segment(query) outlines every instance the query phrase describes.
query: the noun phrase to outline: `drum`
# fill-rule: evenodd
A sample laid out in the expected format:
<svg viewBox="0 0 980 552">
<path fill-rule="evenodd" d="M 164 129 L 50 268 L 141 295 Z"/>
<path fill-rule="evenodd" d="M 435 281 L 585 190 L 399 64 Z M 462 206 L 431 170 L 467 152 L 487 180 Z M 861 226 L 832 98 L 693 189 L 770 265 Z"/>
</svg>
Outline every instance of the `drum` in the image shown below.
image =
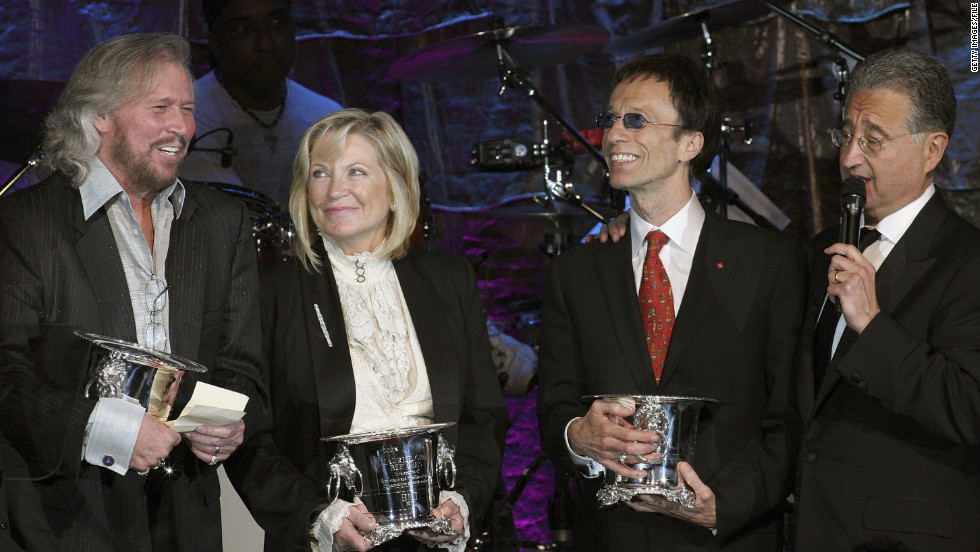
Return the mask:
<svg viewBox="0 0 980 552">
<path fill-rule="evenodd" d="M 249 212 L 252 223 L 252 233 L 257 253 L 258 266 L 263 266 L 283 260 L 289 253 L 295 233 L 295 228 L 287 212 L 282 211 L 278 203 L 262 193 L 240 186 L 230 184 L 214 183 L 204 183 L 213 188 L 233 196 L 243 202 Z"/>
<path fill-rule="evenodd" d="M 455 485 L 456 471 L 452 450 L 438 430 L 455 424 L 445 423 L 377 432 L 344 435 L 323 440 L 338 443 L 338 450 L 329 463 L 328 496 L 331 502 L 341 496 L 341 485 L 361 499 L 368 511 L 374 516 L 378 526 L 364 537 L 377 545 L 397 537 L 406 529 L 425 528 L 451 535 L 455 534 L 448 519 L 438 520 L 429 514 L 438 504 L 439 491 L 451 489 Z"/>
<path fill-rule="evenodd" d="M 181 381 L 186 372 L 204 373 L 207 369 L 198 363 L 164 352 L 147 348 L 137 344 L 118 339 L 79 331 L 74 333 L 91 343 L 87 368 L 89 378 L 84 394 L 89 398 L 117 398 L 140 404 L 147 412 L 163 423 L 170 419 Z"/>
</svg>

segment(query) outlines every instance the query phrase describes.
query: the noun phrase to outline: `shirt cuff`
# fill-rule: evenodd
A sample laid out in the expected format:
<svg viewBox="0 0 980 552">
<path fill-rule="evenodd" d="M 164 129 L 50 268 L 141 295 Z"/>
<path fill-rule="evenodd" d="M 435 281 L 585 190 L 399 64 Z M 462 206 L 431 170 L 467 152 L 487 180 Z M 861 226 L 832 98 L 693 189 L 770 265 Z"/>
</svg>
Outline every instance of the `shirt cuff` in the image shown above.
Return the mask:
<svg viewBox="0 0 980 552">
<path fill-rule="evenodd" d="M 335 500 L 317 516 L 310 530 L 311 540 L 311 549 L 315 552 L 338 552 L 340 548 L 334 546 L 333 536 L 340 528 L 344 518 L 348 517 L 350 508 L 358 504 L 363 504 L 356 496 L 353 503 L 340 499 Z"/>
<path fill-rule="evenodd" d="M 82 457 L 87 463 L 102 467 L 124 476 L 128 470 L 145 413 L 143 406 L 122 399 L 110 398 L 100 398 L 89 417 Z"/>
<path fill-rule="evenodd" d="M 600 464 L 589 457 L 581 456 L 573 452 L 568 440 L 568 429 L 571 423 L 580 418 L 577 417 L 570 420 L 566 426 L 564 432 L 564 436 L 566 448 L 574 466 L 577 468 L 583 477 L 591 479 L 601 476 L 605 473 L 605 468 Z"/>
<path fill-rule="evenodd" d="M 463 496 L 454 491 L 440 491 L 438 503 L 441 504 L 446 500 L 451 500 L 460 508 L 460 512 L 463 522 L 463 532 L 458 538 L 450 542 L 438 544 L 439 548 L 445 549 L 451 552 L 464 552 L 466 549 L 466 545 L 470 537 L 469 510 L 468 506 Z"/>
</svg>

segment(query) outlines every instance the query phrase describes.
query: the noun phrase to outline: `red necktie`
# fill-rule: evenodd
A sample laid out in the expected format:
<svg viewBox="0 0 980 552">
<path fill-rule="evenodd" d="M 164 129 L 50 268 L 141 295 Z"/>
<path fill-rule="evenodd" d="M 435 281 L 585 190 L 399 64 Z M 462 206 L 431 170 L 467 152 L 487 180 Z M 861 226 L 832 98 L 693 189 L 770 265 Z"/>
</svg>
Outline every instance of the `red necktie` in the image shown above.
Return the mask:
<svg viewBox="0 0 980 552">
<path fill-rule="evenodd" d="M 646 239 L 648 244 L 638 296 L 641 316 L 654 375 L 658 384 L 661 376 L 674 321 L 673 300 L 672 292 L 668 276 L 659 256 L 661 249 L 669 242 L 669 238 L 660 230 L 649 231 Z"/>
</svg>

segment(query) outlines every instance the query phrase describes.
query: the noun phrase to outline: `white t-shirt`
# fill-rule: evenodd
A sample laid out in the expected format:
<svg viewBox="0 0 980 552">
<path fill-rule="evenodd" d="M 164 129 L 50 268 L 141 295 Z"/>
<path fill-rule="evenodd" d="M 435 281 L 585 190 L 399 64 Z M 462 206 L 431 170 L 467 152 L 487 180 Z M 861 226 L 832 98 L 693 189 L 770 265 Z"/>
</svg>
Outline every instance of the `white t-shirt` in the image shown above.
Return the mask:
<svg viewBox="0 0 980 552">
<path fill-rule="evenodd" d="M 322 117 L 342 107 L 334 100 L 318 94 L 287 78 L 286 103 L 281 117 L 272 130 L 277 138 L 273 149 L 265 139 L 267 131 L 237 104 L 220 84 L 212 70 L 196 81 L 195 136 L 201 136 L 214 129 L 229 128 L 233 136 L 233 145 L 237 150 L 228 169 L 221 166 L 221 154 L 216 152 L 191 151 L 181 166 L 180 177 L 187 180 L 242 186 L 258 192 L 279 203 L 282 210 L 287 209 L 293 162 L 301 136 L 311 125 Z M 200 140 L 195 146 L 203 148 L 223 148 L 226 144 L 228 133 L 219 131 Z M 268 111 L 251 111 L 268 125 L 276 119 L 278 108 Z"/>
</svg>

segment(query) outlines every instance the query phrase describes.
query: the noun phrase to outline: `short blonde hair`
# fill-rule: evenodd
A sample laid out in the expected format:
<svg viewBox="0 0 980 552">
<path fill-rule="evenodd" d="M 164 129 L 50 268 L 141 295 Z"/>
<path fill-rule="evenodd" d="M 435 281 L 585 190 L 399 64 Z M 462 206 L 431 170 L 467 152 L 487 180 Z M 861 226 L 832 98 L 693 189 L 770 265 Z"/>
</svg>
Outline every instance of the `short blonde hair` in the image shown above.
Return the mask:
<svg viewBox="0 0 980 552">
<path fill-rule="evenodd" d="M 360 109 L 349 108 L 336 111 L 318 120 L 302 136 L 293 167 L 293 177 L 289 201 L 289 209 L 297 233 L 293 245 L 293 252 L 307 271 L 318 271 L 324 264 L 312 247 L 318 233 L 311 214 L 308 196 L 312 149 L 329 133 L 327 148 L 329 158 L 339 157 L 349 135 L 356 135 L 365 139 L 375 150 L 389 186 L 393 207 L 388 222 L 384 240 L 374 252 L 376 257 L 382 259 L 396 259 L 406 256 L 420 209 L 419 163 L 417 154 L 403 129 L 391 116 L 383 112 L 369 113 Z"/>
</svg>

